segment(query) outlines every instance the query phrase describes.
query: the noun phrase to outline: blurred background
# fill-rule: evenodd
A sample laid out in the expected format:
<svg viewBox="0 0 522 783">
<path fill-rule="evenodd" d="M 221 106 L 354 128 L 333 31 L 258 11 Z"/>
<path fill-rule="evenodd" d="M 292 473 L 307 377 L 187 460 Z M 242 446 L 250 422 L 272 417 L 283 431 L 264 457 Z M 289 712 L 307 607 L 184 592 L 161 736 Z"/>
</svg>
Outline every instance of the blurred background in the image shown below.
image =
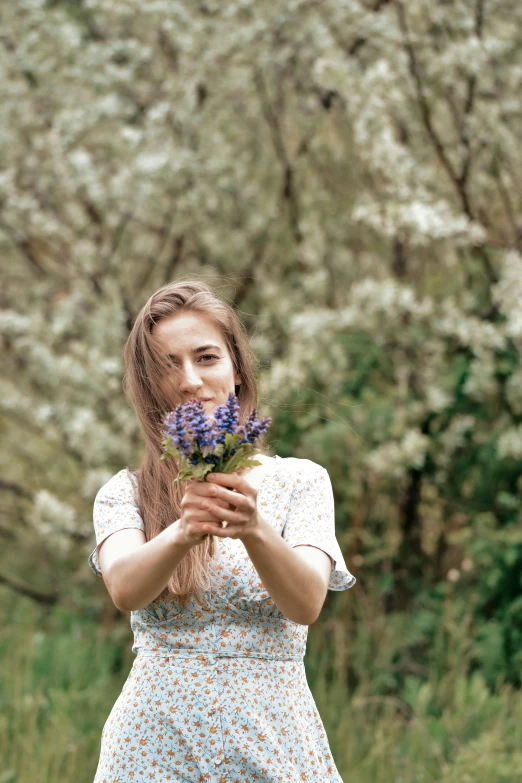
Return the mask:
<svg viewBox="0 0 522 783">
<path fill-rule="evenodd" d="M 0 583 L 0 783 L 89 783 L 94 778 L 102 727 L 132 665 L 130 617 L 118 611 L 86 562 L 95 542 L 91 508 L 99 486 L 142 453 L 137 418 L 122 393 L 122 349 L 134 317 L 153 291 L 167 281 L 195 277 L 207 281 L 238 310 L 259 360 L 260 414 L 273 416 L 270 438 L 274 454 L 308 458 L 327 468 L 335 491 L 337 537 L 358 585 L 346 593 L 329 592 L 320 619 L 311 627 L 304 665 L 343 780 L 361 783 L 509 783 L 522 780 L 522 364 L 522 5 L 516 0 L 250 0 L 183 2 L 174 0 L 9 0 L 2 4 L 0 43 L 0 253 L 2 272 L 0 330 L 4 370 L 0 385 L 1 454 Z"/>
</svg>

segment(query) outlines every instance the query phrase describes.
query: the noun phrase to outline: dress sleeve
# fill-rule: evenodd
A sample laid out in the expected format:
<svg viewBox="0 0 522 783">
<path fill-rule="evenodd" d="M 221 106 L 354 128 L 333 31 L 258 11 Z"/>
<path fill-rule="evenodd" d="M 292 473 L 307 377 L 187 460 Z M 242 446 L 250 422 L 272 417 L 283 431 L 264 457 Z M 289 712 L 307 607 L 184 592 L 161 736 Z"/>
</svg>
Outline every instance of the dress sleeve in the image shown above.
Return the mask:
<svg viewBox="0 0 522 783">
<path fill-rule="evenodd" d="M 294 490 L 292 494 L 288 516 L 282 534 L 284 539 L 293 547 L 300 544 L 310 545 L 319 548 L 331 557 L 333 562 L 328 586 L 329 590 L 342 591 L 354 586 L 357 580 L 348 570 L 335 534 L 335 520 L 333 491 L 329 474 L 323 467 L 313 463 L 316 469 L 297 476 Z"/>
<path fill-rule="evenodd" d="M 93 518 L 96 540 L 96 546 L 87 560 L 92 571 L 98 576 L 102 575 L 98 557 L 98 549 L 100 544 L 113 533 L 126 528 L 135 528 L 145 531 L 145 527 L 135 499 L 134 489 L 130 475 L 127 470 L 122 470 L 111 478 L 98 492 L 94 501 Z"/>
</svg>

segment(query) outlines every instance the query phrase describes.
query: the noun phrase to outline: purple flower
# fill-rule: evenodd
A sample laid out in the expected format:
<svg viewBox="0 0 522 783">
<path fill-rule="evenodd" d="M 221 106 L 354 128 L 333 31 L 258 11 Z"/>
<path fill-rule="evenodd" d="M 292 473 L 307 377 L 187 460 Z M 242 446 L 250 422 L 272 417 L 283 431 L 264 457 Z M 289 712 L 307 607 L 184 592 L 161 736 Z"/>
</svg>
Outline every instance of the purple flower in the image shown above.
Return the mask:
<svg viewBox="0 0 522 783">
<path fill-rule="evenodd" d="M 201 401 L 196 401 L 178 405 L 175 411 L 167 414 L 164 419 L 165 435 L 171 438 L 173 444 L 184 456 L 188 456 L 198 449 L 211 448 L 215 447 L 218 433 L 212 421 L 204 413 Z"/>
<path fill-rule="evenodd" d="M 265 432 L 266 432 L 271 423 L 271 417 L 266 417 L 256 421 L 255 417 L 256 415 L 256 409 L 253 409 L 245 425 L 241 426 L 239 429 L 244 436 L 244 442 L 254 444 L 257 439 Z"/>
<path fill-rule="evenodd" d="M 220 432 L 217 442 L 223 442 L 226 433 L 233 433 L 237 432 L 239 416 L 239 402 L 237 396 L 231 392 L 226 403 L 217 407 L 213 413 L 216 426 Z"/>
<path fill-rule="evenodd" d="M 201 401 L 183 403 L 177 406 L 175 410 L 166 414 L 163 420 L 165 439 L 163 444 L 166 455 L 175 456 L 168 449 L 173 447 L 180 453 L 183 472 L 182 478 L 186 479 L 196 475 L 201 476 L 214 469 L 222 471 L 236 454 L 234 466 L 248 465 L 248 457 L 252 454 L 256 440 L 267 430 L 271 422 L 269 417 L 255 421 L 256 409 L 252 411 L 245 425 L 239 425 L 239 402 L 235 394 L 231 392 L 226 403 L 217 407 L 213 412 L 213 418 L 206 415 Z M 200 468 L 194 474 L 191 467 L 205 464 L 209 465 L 203 474 Z M 226 441 L 228 448 L 223 448 Z"/>
<path fill-rule="evenodd" d="M 192 452 L 192 445 L 187 437 L 186 427 L 184 419 L 184 415 L 183 406 L 178 406 L 175 411 L 168 413 L 165 417 L 163 421 L 165 431 L 165 435 L 171 438 L 173 444 L 182 454 L 186 456 Z"/>
<path fill-rule="evenodd" d="M 185 404 L 184 419 L 188 431 L 192 433 L 193 440 L 201 450 L 208 446 L 214 448 L 216 444 L 216 439 L 218 435 L 215 425 L 209 417 L 204 412 L 201 401 L 196 401 Z"/>
</svg>

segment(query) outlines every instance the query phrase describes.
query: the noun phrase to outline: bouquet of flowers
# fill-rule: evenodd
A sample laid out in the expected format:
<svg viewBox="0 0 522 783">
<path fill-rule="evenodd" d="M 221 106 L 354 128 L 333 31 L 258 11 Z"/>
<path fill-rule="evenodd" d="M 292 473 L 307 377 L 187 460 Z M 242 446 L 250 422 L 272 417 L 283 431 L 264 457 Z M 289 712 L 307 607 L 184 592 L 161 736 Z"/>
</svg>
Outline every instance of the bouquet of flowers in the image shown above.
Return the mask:
<svg viewBox="0 0 522 783">
<path fill-rule="evenodd" d="M 252 411 L 245 425 L 239 425 L 239 402 L 235 394 L 231 392 L 226 403 L 213 410 L 213 420 L 205 414 L 201 401 L 182 403 L 164 417 L 163 421 L 165 437 L 162 442 L 164 452 L 159 459 L 175 458 L 177 462 L 179 471 L 175 481 L 182 481 L 197 478 L 204 480 L 209 472 L 231 473 L 244 466 L 252 467 L 263 464 L 251 457 L 255 452 L 255 441 L 270 427 L 271 417 L 256 420 L 256 409 Z"/>
</svg>

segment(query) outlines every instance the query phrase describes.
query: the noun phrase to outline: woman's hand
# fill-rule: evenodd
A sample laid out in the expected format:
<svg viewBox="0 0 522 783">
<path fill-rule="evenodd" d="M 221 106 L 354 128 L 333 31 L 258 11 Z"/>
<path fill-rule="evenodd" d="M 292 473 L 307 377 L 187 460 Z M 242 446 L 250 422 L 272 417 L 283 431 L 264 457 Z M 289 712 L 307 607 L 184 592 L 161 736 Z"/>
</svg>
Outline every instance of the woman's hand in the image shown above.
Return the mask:
<svg viewBox="0 0 522 783">
<path fill-rule="evenodd" d="M 218 521 L 217 523 L 208 523 L 203 526 L 210 535 L 240 539 L 245 539 L 257 530 L 259 525 L 259 519 L 257 511 L 257 500 L 258 490 L 250 485 L 244 478 L 236 473 L 212 473 L 207 476 L 207 481 L 210 485 L 210 496 L 203 501 L 203 508 L 211 512 Z M 221 520 L 226 520 L 228 526 L 222 530 L 221 525 Z M 218 501 L 222 501 L 228 506 L 228 510 Z"/>
<path fill-rule="evenodd" d="M 208 532 L 204 528 L 206 524 L 213 523 L 221 526 L 216 516 L 204 508 L 205 501 L 213 497 L 213 502 L 222 509 L 223 513 L 229 510 L 229 504 L 225 501 L 213 496 L 213 487 L 199 479 L 191 479 L 187 484 L 184 495 L 181 501 L 181 516 L 176 524 L 181 540 L 192 545 L 199 545 L 208 537 Z"/>
<path fill-rule="evenodd" d="M 224 538 L 242 539 L 248 537 L 256 530 L 259 523 L 257 512 L 257 490 L 253 487 L 241 476 L 236 473 L 212 473 L 207 475 L 206 481 L 194 480 L 190 482 L 181 503 L 182 511 L 179 527 L 181 535 L 195 544 L 200 544 L 206 535 L 213 535 Z M 221 521 L 226 521 L 227 525 L 223 529 Z"/>
</svg>

